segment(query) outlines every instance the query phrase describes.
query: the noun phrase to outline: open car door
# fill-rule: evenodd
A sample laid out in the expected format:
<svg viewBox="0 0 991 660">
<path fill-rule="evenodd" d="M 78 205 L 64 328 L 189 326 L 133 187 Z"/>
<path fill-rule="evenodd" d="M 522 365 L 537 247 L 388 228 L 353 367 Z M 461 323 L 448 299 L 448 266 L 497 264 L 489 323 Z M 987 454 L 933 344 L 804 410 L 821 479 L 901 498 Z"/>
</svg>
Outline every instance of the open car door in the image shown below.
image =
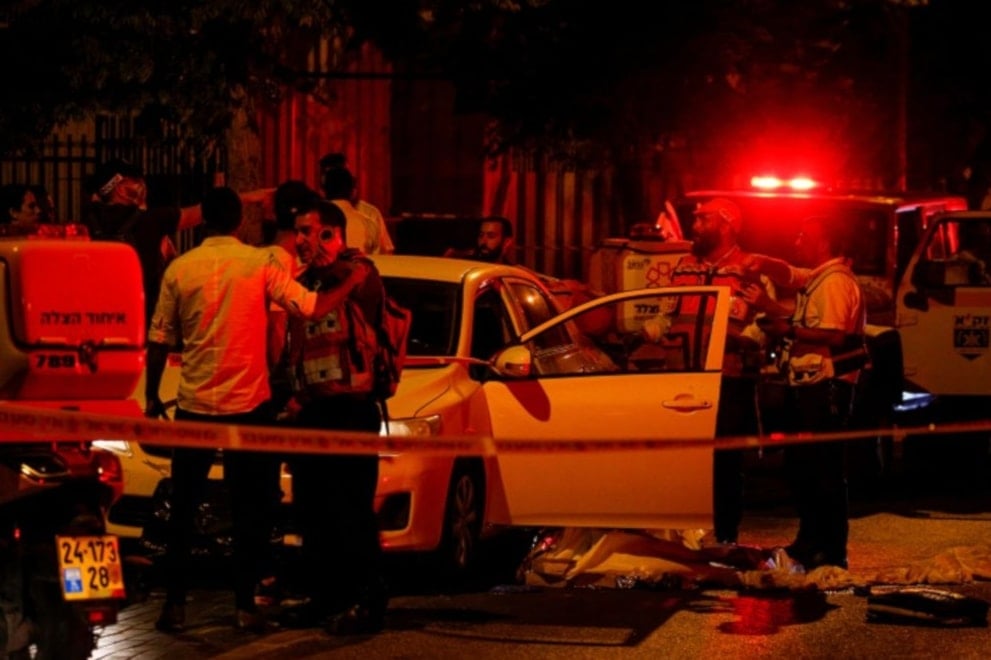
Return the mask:
<svg viewBox="0 0 991 660">
<path fill-rule="evenodd" d="M 681 529 L 711 527 L 713 439 L 730 298 L 728 287 L 700 286 L 627 291 L 605 296 L 573 308 L 524 334 L 518 343 L 496 354 L 495 367 L 500 376 L 484 384 L 497 452 L 497 470 L 490 485 L 489 522 L 514 525 Z"/>
<path fill-rule="evenodd" d="M 991 396 L 991 256 L 991 214 L 984 211 L 946 214 L 930 227 L 906 271 L 897 303 L 898 323 L 905 360 L 905 377 L 919 388 L 935 395 Z"/>
</svg>

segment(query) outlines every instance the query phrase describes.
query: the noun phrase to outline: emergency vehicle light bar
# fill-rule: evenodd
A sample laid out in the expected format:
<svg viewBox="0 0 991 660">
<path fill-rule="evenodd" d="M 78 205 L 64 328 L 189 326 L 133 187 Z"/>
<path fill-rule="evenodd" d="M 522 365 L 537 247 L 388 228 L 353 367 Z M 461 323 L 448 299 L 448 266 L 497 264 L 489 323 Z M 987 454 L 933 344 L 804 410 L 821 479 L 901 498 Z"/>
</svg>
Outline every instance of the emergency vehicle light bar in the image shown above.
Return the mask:
<svg viewBox="0 0 991 660">
<path fill-rule="evenodd" d="M 800 176 L 785 180 L 774 176 L 755 176 L 750 179 L 752 187 L 762 190 L 776 190 L 784 188 L 794 191 L 807 191 L 820 186 L 817 182 L 808 177 Z"/>
<path fill-rule="evenodd" d="M 78 223 L 55 224 L 51 223 L 38 223 L 27 225 L 18 225 L 12 224 L 0 225 L 0 238 L 39 239 L 90 239 L 89 232 L 85 225 Z"/>
</svg>

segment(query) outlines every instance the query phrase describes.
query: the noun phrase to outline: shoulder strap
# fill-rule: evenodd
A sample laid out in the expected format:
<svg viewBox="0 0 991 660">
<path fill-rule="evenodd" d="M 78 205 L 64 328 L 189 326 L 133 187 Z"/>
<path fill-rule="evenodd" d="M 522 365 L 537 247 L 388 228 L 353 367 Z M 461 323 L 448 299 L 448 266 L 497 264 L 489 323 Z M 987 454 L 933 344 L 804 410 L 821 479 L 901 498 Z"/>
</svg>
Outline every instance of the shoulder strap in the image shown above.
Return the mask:
<svg viewBox="0 0 991 660">
<path fill-rule="evenodd" d="M 830 275 L 835 273 L 839 273 L 845 275 L 856 282 L 856 277 L 847 267 L 840 263 L 836 263 L 829 266 L 819 273 L 802 287 L 802 292 L 803 290 L 807 296 L 816 288 Z"/>
</svg>

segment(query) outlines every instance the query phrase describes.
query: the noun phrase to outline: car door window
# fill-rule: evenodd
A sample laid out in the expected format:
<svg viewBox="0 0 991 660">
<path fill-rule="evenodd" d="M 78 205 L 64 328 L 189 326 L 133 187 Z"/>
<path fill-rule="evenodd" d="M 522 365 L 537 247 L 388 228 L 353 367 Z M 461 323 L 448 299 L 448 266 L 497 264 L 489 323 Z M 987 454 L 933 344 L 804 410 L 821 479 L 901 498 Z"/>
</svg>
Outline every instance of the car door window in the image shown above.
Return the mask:
<svg viewBox="0 0 991 660">
<path fill-rule="evenodd" d="M 913 285 L 946 304 L 952 304 L 952 289 L 958 287 L 991 287 L 991 222 L 970 219 L 965 221 L 949 220 L 939 222 L 930 233 L 923 253 L 925 258 L 919 261 L 913 272 Z"/>
<path fill-rule="evenodd" d="M 460 295 L 460 287 L 453 283 L 401 277 L 387 277 L 383 279 L 386 291 L 403 306 L 411 310 L 412 320 L 407 343 L 408 355 L 432 356 L 436 355 L 443 356 L 456 354 L 459 332 L 460 307 L 458 303 Z"/>
<path fill-rule="evenodd" d="M 530 283 L 519 281 L 510 282 L 508 287 L 523 317 L 524 331 L 538 326 L 554 317 L 557 312 L 549 297 L 538 287 Z M 564 326 L 559 326 L 535 339 L 537 350 L 550 350 L 572 342 L 572 338 Z"/>
<path fill-rule="evenodd" d="M 600 303 L 529 338 L 535 374 L 540 376 L 585 373 L 621 372 L 626 373 L 682 373 L 703 372 L 712 364 L 709 360 L 710 342 L 715 322 L 716 296 L 714 292 L 668 292 L 663 295 L 647 294 L 631 299 Z"/>
<path fill-rule="evenodd" d="M 499 350 L 507 345 L 512 337 L 512 326 L 502 298 L 495 289 L 487 289 L 478 295 L 473 306 L 473 324 L 470 353 L 472 357 L 484 360 L 488 360 Z"/>
</svg>

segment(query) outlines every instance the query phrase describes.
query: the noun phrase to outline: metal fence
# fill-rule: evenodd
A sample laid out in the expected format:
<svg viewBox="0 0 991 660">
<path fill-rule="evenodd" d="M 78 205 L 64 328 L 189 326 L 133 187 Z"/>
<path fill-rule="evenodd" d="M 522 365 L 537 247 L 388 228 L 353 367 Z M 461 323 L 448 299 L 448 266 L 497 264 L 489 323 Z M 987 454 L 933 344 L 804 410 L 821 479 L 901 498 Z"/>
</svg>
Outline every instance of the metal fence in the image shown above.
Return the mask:
<svg viewBox="0 0 991 660">
<path fill-rule="evenodd" d="M 87 179 L 101 163 L 114 158 L 123 158 L 143 168 L 148 186 L 148 201 L 150 206 L 178 205 L 185 206 L 198 203 L 206 189 L 213 185 L 216 174 L 225 172 L 227 167 L 226 151 L 218 148 L 209 154 L 199 154 L 179 140 L 177 127 L 163 125 L 155 141 L 143 136 L 137 129 L 135 117 L 97 116 L 91 121 L 60 129 L 47 138 L 34 153 L 0 159 L 0 184 L 17 183 L 44 186 L 54 200 L 57 222 L 69 222 L 79 218 L 82 204 L 90 195 Z"/>
</svg>

